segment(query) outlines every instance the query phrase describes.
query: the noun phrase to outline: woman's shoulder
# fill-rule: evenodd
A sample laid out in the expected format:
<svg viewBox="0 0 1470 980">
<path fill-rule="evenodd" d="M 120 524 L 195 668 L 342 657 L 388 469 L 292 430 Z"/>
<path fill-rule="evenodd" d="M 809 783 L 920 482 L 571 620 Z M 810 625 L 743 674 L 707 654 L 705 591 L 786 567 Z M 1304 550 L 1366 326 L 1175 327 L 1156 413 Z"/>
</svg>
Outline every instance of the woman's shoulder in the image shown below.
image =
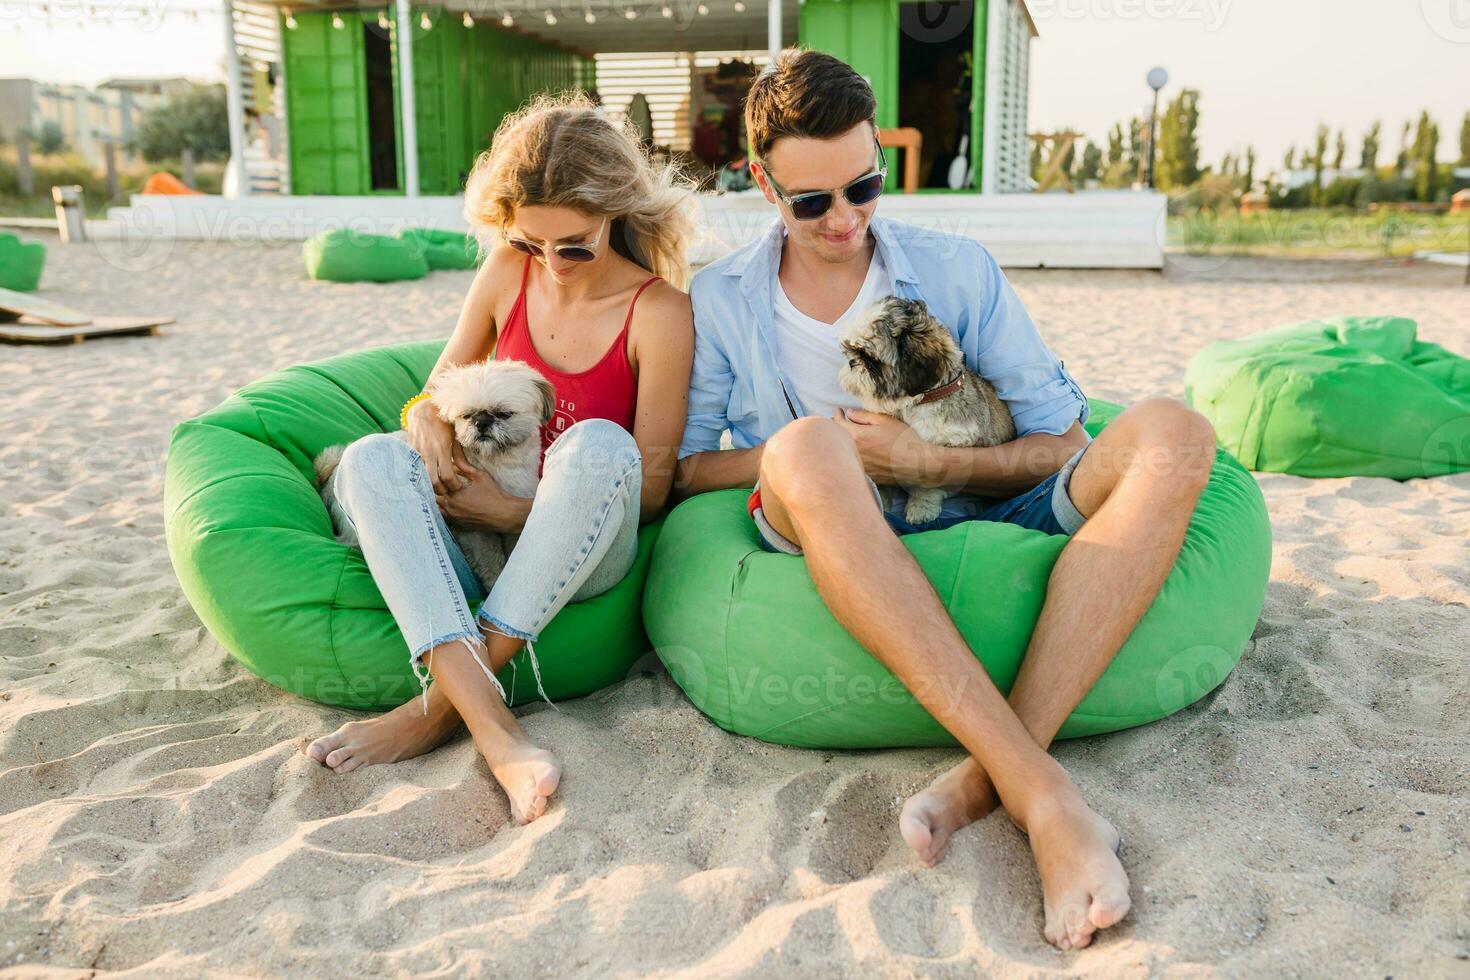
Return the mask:
<svg viewBox="0 0 1470 980">
<path fill-rule="evenodd" d="M 666 336 L 668 331 L 684 329 L 692 330 L 692 308 L 689 294 L 660 277 L 648 284 L 638 296 L 632 321 L 633 325 L 658 335 Z"/>
</svg>

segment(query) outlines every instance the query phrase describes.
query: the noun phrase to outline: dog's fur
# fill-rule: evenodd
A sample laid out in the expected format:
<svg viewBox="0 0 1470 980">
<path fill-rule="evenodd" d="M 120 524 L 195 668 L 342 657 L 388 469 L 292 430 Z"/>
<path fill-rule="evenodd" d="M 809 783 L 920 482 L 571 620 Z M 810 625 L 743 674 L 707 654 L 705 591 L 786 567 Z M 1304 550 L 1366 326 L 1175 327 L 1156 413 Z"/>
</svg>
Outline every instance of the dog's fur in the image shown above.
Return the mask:
<svg viewBox="0 0 1470 980">
<path fill-rule="evenodd" d="M 844 329 L 838 339 L 848 360 L 839 377 L 843 389 L 860 400 L 865 410 L 895 416 L 911 427 L 922 439 L 938 445 L 960 447 L 997 445 L 1015 439 L 1016 431 L 1011 414 L 990 383 L 967 369 L 960 349 L 949 330 L 930 314 L 924 301 L 887 297 L 876 302 Z M 910 490 L 904 517 L 910 524 L 925 524 L 940 515 L 947 493 L 941 489 L 915 488 Z M 944 385 L 958 377 L 963 381 L 959 391 L 922 405 L 918 399 L 926 392 Z"/>
<path fill-rule="evenodd" d="M 431 402 L 441 418 L 454 427 L 455 438 L 470 465 L 492 476 L 506 493 L 518 497 L 533 497 L 537 486 L 541 444 L 539 427 L 551 419 L 556 403 L 553 387 L 538 371 L 519 361 L 488 360 L 447 368 L 430 384 Z M 482 584 L 488 590 L 500 573 L 517 536 L 477 530 L 455 530 L 455 538 Z M 336 496 L 332 479 L 347 447 L 340 445 L 325 448 L 313 462 L 321 494 L 337 530 L 336 539 L 352 547 L 360 543 Z M 407 433 L 399 430 L 392 435 L 407 441 Z"/>
</svg>

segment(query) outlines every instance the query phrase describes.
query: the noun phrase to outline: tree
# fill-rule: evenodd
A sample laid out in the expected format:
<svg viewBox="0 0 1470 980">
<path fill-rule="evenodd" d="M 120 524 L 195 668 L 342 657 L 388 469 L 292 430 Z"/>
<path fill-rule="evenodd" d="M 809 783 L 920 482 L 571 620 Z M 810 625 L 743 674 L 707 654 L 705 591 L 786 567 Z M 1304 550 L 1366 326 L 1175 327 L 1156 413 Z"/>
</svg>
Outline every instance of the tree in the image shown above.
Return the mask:
<svg viewBox="0 0 1470 980">
<path fill-rule="evenodd" d="M 36 151 L 42 154 L 54 154 L 62 152 L 67 148 L 64 133 L 59 124 L 52 120 L 44 120 L 41 125 L 40 130 L 35 137 Z"/>
<path fill-rule="evenodd" d="M 1364 136 L 1360 160 L 1360 165 L 1371 178 L 1376 170 L 1381 134 L 1381 124 L 1376 121 Z"/>
<path fill-rule="evenodd" d="M 1439 139 L 1439 130 L 1426 111 L 1422 111 L 1418 123 L 1413 148 L 1413 159 L 1415 166 L 1415 194 L 1420 201 L 1432 203 L 1436 198 L 1438 190 L 1438 180 L 1436 156 Z"/>
<path fill-rule="evenodd" d="M 1322 198 L 1324 161 L 1330 132 L 1328 127 L 1324 125 L 1319 125 L 1314 142 L 1314 151 L 1309 161 L 1313 171 L 1311 198 L 1312 206 L 1321 206 Z"/>
<path fill-rule="evenodd" d="M 1339 129 L 1336 139 L 1333 161 L 1333 170 L 1340 175 L 1343 168 L 1347 149 L 1345 133 Z"/>
<path fill-rule="evenodd" d="M 1124 160 L 1125 144 L 1122 124 L 1115 124 L 1108 136 L 1108 147 L 1106 159 L 1106 165 L 1110 168 Z M 1467 114 L 1467 122 L 1470 122 L 1470 114 Z"/>
<path fill-rule="evenodd" d="M 1412 127 L 1411 121 L 1405 121 L 1401 134 L 1400 148 L 1395 163 L 1395 174 L 1402 175 L 1407 170 L 1410 157 L 1409 135 Z"/>
<path fill-rule="evenodd" d="M 1248 193 L 1252 190 L 1254 183 L 1254 173 L 1256 162 L 1256 156 L 1253 146 L 1248 145 L 1246 150 L 1244 174 L 1240 185 L 1242 192 Z"/>
<path fill-rule="evenodd" d="M 1201 175 L 1197 137 L 1199 117 L 1197 91 L 1185 88 L 1170 102 L 1160 125 L 1157 182 L 1159 188 L 1165 190 L 1186 188 L 1196 183 Z"/>
<path fill-rule="evenodd" d="M 1287 171 L 1292 171 L 1296 169 L 1295 164 L 1295 160 L 1296 148 L 1293 146 L 1289 146 L 1284 157 L 1284 166 Z"/>
<path fill-rule="evenodd" d="M 1080 181 L 1100 180 L 1104 156 L 1101 149 L 1094 143 L 1089 140 L 1084 147 L 1079 168 L 1076 177 Z"/>
<path fill-rule="evenodd" d="M 172 97 L 143 116 L 131 146 L 150 162 L 179 159 L 184 148 L 191 149 L 197 161 L 226 160 L 229 152 L 229 133 L 224 92 L 221 86 L 195 86 Z"/>
<path fill-rule="evenodd" d="M 1458 165 L 1462 167 L 1470 167 L 1470 112 L 1466 112 L 1462 123 L 1459 136 L 1459 156 Z"/>
</svg>

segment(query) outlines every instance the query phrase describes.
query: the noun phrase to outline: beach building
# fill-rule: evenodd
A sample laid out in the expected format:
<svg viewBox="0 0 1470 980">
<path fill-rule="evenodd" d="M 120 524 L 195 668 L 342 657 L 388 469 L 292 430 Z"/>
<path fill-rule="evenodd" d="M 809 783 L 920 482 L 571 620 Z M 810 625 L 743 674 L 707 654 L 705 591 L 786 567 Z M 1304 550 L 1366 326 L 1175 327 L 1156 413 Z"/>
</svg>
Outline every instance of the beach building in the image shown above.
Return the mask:
<svg viewBox="0 0 1470 980">
<path fill-rule="evenodd" d="M 537 92 L 575 88 L 595 93 L 609 113 L 627 113 L 657 152 L 677 160 L 711 192 L 701 202 L 714 237 L 702 257 L 708 258 L 761 232 L 771 209 L 757 192 L 714 194 L 741 183 L 721 178 L 739 170 L 745 149 L 739 105 L 752 79 L 782 49 L 798 45 L 829 52 L 851 63 L 874 86 L 890 172 L 885 214 L 978 237 L 1010 265 L 1158 267 L 1162 265 L 1164 199 L 1136 191 L 1031 194 L 1027 117 L 1031 46 L 1039 35 L 1024 0 L 455 0 L 423 6 L 400 0 L 344 5 L 294 0 L 232 0 L 226 25 L 231 127 L 237 141 L 224 198 L 169 202 L 163 224 L 186 236 L 191 222 L 218 228 L 218 217 L 193 219 L 211 209 L 249 215 L 272 236 L 304 237 L 325 221 L 462 225 L 458 196 L 471 165 L 503 117 Z M 271 166 L 287 205 L 248 195 L 264 185 L 257 174 Z M 151 206 L 141 195 L 133 209 Z"/>
</svg>

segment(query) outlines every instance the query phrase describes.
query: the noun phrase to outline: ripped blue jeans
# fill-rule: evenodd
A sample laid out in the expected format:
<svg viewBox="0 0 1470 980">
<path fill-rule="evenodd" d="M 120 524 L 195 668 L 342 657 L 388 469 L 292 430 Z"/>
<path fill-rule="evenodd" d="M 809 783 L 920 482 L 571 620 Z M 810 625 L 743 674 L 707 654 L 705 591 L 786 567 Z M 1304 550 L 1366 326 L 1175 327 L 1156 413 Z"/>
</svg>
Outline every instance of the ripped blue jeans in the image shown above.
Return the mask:
<svg viewBox="0 0 1470 980">
<path fill-rule="evenodd" d="M 572 425 L 553 442 L 546 454 L 541 479 L 526 524 L 488 596 L 440 512 L 423 458 L 403 440 L 388 434 L 372 434 L 349 445 L 331 478 L 341 507 L 356 531 L 365 560 L 407 643 L 410 663 L 426 694 L 430 676 L 421 659 L 439 645 L 461 641 L 504 699 L 507 692 L 481 657 L 486 652 L 485 631 L 525 640 L 539 691 L 545 696 L 533 643 L 547 624 L 566 604 L 607 592 L 628 573 L 636 557 L 642 472 L 640 453 L 630 433 L 611 421 L 591 418 Z M 481 602 L 477 616 L 471 612 L 475 602 Z"/>
</svg>

